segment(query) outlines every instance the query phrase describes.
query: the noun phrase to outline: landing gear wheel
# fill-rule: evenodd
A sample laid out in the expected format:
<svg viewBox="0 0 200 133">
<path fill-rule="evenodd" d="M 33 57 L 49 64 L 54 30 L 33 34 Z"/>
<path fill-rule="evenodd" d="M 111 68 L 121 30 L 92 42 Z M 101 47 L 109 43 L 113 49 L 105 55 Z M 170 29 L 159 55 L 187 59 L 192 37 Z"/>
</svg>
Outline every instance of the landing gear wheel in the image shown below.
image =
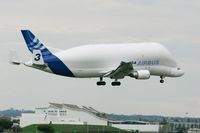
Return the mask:
<svg viewBox="0 0 200 133">
<path fill-rule="evenodd" d="M 160 83 L 164 83 L 164 80 L 162 79 L 161 78 Z"/>
<path fill-rule="evenodd" d="M 98 86 L 102 86 L 106 85 L 106 82 L 104 81 L 98 81 L 97 84 Z"/>
<path fill-rule="evenodd" d="M 117 81 L 115 81 L 110 84 L 113 86 L 120 86 L 121 84 L 121 82 Z"/>
<path fill-rule="evenodd" d="M 100 77 L 100 81 L 97 82 L 98 87 L 99 86 L 103 86 L 107 84 L 105 83 L 107 82 L 103 81 L 103 77 Z"/>
</svg>

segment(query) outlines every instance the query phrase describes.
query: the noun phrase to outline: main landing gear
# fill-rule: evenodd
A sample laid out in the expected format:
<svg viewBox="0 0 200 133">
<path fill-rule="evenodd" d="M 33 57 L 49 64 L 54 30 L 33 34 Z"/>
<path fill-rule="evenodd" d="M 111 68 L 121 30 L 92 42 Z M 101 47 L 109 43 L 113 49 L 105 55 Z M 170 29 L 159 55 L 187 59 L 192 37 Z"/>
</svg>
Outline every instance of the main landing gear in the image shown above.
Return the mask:
<svg viewBox="0 0 200 133">
<path fill-rule="evenodd" d="M 105 83 L 107 82 L 103 81 L 103 77 L 100 77 L 100 82 L 99 80 L 96 84 L 99 86 L 105 86 L 107 84 Z M 117 81 L 117 79 L 114 80 L 116 81 L 114 81 L 110 84 L 113 86 L 120 86 L 121 84 L 121 82 Z"/>
<path fill-rule="evenodd" d="M 162 76 L 160 76 L 161 80 L 160 78 L 160 83 L 164 83 L 164 77 Z"/>
<path fill-rule="evenodd" d="M 121 82 L 117 81 L 117 79 L 114 80 L 116 81 L 114 81 L 110 84 L 113 86 L 120 86 L 121 84 Z"/>
<path fill-rule="evenodd" d="M 97 82 L 98 87 L 99 86 L 103 86 L 107 84 L 105 83 L 107 82 L 103 81 L 103 77 L 100 77 L 100 81 Z"/>
</svg>

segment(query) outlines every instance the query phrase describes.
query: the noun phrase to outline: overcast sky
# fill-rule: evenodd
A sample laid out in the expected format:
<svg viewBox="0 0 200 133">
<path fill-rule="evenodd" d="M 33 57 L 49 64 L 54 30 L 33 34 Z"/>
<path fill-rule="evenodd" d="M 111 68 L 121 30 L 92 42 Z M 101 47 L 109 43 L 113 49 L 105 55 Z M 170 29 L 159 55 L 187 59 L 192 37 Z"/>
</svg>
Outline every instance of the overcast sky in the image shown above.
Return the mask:
<svg viewBox="0 0 200 133">
<path fill-rule="evenodd" d="M 200 19 L 199 15 L 200 11 L 200 0 L 107 0 L 58 0 L 54 1 L 46 0 L 1 0 L 0 9 L 0 86 L 0 110 L 12 107 L 16 108 L 33 109 L 36 107 L 48 106 L 48 102 L 68 103 L 82 105 L 91 106 L 106 113 L 159 115 L 176 116 L 186 116 L 186 112 L 188 112 L 187 116 L 200 117 L 200 58 Z M 106 79 L 108 85 L 104 87 L 95 86 L 98 79 L 77 79 L 58 76 L 22 66 L 13 66 L 8 63 L 8 56 L 9 50 L 16 49 L 19 53 L 20 58 L 24 61 L 28 60 L 30 56 L 20 32 L 21 29 L 30 29 L 45 45 L 65 49 L 85 44 L 108 43 L 123 43 L 146 42 L 157 42 L 161 43 L 171 51 L 181 68 L 185 71 L 185 75 L 180 78 L 166 78 L 164 84 L 159 83 L 159 77 L 151 77 L 150 80 L 140 81 L 128 77 L 121 81 L 122 85 L 119 87 L 113 87 L 109 84 L 112 80 Z"/>
</svg>

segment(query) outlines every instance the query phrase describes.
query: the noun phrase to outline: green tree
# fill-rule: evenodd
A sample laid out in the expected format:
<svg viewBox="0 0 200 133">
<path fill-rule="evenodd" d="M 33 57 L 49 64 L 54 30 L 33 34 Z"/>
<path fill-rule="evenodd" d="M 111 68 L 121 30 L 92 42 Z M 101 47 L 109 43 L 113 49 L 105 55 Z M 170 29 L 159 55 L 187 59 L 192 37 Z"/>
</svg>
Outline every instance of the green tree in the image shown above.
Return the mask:
<svg viewBox="0 0 200 133">
<path fill-rule="evenodd" d="M 177 133 L 185 133 L 187 130 L 188 129 L 184 126 L 180 126 L 176 128 Z"/>
<path fill-rule="evenodd" d="M 47 125 L 39 125 L 37 128 L 38 130 L 43 132 L 46 133 L 54 133 L 55 131 L 51 124 Z"/>
<path fill-rule="evenodd" d="M 4 132 L 2 131 L 6 129 L 7 130 L 11 129 L 11 128 L 13 124 L 13 122 L 8 119 L 0 119 L 0 132 Z"/>
</svg>

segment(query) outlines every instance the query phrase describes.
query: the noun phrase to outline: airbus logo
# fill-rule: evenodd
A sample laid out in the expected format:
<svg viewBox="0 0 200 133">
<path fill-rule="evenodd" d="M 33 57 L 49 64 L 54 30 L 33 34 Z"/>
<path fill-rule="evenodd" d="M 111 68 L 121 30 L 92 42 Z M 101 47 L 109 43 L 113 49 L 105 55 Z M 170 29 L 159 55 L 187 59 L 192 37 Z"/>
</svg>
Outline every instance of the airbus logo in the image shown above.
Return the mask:
<svg viewBox="0 0 200 133">
<path fill-rule="evenodd" d="M 140 60 L 142 61 L 137 61 L 139 62 L 135 64 L 139 65 L 159 65 L 160 64 L 159 60 Z"/>
</svg>

